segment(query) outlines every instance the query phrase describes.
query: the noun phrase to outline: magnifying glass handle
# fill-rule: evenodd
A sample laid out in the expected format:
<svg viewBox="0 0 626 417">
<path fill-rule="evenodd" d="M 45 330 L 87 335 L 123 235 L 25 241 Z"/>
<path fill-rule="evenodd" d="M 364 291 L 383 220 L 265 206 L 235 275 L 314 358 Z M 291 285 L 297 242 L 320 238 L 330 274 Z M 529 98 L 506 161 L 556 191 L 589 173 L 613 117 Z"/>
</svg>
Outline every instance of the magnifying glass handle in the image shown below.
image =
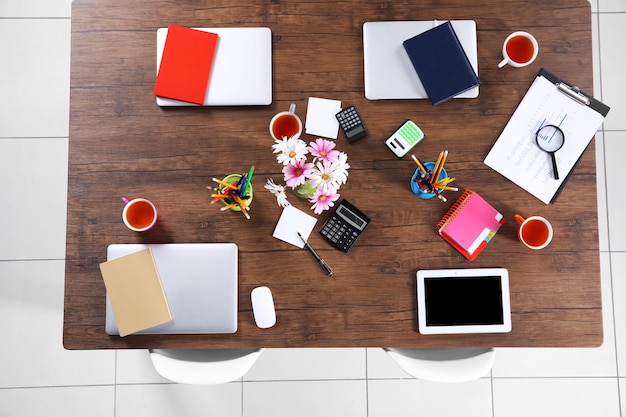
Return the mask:
<svg viewBox="0 0 626 417">
<path fill-rule="evenodd" d="M 553 153 L 552 151 L 551 155 L 553 170 L 553 172 L 555 180 L 558 180 L 559 178 L 556 159 L 554 151 Z"/>
</svg>

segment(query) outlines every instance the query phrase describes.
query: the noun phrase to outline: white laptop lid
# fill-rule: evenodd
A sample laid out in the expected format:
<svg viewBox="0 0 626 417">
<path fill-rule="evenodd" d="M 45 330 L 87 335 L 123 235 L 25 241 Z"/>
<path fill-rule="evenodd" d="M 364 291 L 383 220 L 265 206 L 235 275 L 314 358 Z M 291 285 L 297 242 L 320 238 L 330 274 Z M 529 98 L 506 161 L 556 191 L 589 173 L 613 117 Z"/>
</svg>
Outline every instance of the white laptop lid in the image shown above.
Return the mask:
<svg viewBox="0 0 626 417">
<path fill-rule="evenodd" d="M 424 99 L 428 97 L 410 60 L 403 46 L 403 41 L 432 28 L 446 21 L 385 21 L 383 22 L 367 22 L 363 24 L 365 97 L 370 100 L 385 99 Z M 474 70 L 478 75 L 478 64 L 476 22 L 471 20 L 458 20 L 451 23 Z M 453 98 L 476 98 L 479 93 L 479 87 L 475 87 Z"/>
<path fill-rule="evenodd" d="M 272 104 L 272 37 L 271 30 L 265 26 L 255 28 L 194 28 L 200 30 L 219 34 L 219 38 L 204 104 L 206 106 L 265 105 Z M 160 63 L 168 29 L 161 28 L 157 30 L 157 74 Z M 157 97 L 156 101 L 159 106 L 194 106 L 195 104 Z"/>
<path fill-rule="evenodd" d="M 107 261 L 150 247 L 152 250 L 173 319 L 172 321 L 135 333 L 140 334 L 230 333 L 237 331 L 238 283 L 238 249 L 235 243 L 205 243 L 201 244 L 117 244 L 108 246 Z M 106 308 L 106 333 L 113 335 L 119 334 L 112 308 L 107 295 Z"/>
</svg>

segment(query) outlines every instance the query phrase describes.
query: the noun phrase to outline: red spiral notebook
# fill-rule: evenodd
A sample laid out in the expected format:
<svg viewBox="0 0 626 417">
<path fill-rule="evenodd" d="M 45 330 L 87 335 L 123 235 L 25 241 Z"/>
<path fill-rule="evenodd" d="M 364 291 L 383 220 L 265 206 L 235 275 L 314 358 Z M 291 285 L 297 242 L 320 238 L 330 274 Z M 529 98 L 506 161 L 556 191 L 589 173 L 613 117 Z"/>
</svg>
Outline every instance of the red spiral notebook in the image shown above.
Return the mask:
<svg viewBox="0 0 626 417">
<path fill-rule="evenodd" d="M 206 95 L 218 41 L 219 38 L 217 34 L 175 25 L 169 25 L 167 36 L 159 69 L 154 89 L 154 94 L 159 97 L 173 99 L 203 105 Z"/>
<path fill-rule="evenodd" d="M 455 202 L 437 225 L 438 231 L 440 235 L 470 261 L 474 260 L 486 246 L 500 228 L 505 223 L 504 216 L 500 213 L 479 195 L 471 190 L 466 190 Z"/>
</svg>

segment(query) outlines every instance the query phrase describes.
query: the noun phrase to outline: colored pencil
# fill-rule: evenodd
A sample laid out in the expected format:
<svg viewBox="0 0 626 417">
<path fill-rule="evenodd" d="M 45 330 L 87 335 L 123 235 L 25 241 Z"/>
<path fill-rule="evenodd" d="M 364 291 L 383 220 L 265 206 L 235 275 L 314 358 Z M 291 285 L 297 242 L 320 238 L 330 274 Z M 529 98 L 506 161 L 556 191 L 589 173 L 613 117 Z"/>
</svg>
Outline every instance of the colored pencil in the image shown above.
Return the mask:
<svg viewBox="0 0 626 417">
<path fill-rule="evenodd" d="M 440 162 L 437 167 L 432 179 L 433 182 L 437 182 L 442 171 L 444 165 L 447 158 L 448 152 L 447 150 L 443 150 L 442 157 Z"/>
<path fill-rule="evenodd" d="M 436 161 L 430 176 L 429 181 L 431 184 L 435 182 L 437 179 L 437 177 L 435 175 L 438 169 L 440 164 L 443 157 L 443 152 L 444 154 L 443 150 L 439 155 Z"/>
<path fill-rule="evenodd" d="M 458 188 L 456 187 L 451 187 L 443 185 L 442 185 L 435 187 L 438 189 L 450 191 L 458 191 Z"/>
<path fill-rule="evenodd" d="M 413 159 L 420 170 L 421 170 L 422 174 L 428 174 L 428 172 L 421 162 L 415 155 L 411 155 L 412 159 Z"/>
<path fill-rule="evenodd" d="M 213 178 L 212 180 L 217 183 L 223 186 L 234 190 L 238 190 L 238 187 L 233 184 L 228 183 L 223 181 L 216 178 Z"/>
</svg>

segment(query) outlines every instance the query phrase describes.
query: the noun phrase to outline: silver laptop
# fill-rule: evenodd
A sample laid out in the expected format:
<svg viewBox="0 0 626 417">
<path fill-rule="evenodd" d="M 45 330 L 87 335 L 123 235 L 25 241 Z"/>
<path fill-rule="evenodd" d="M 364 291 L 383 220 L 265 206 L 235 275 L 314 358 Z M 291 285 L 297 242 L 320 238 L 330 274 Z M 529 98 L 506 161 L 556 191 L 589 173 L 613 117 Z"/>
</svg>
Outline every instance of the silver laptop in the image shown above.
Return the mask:
<svg viewBox="0 0 626 417">
<path fill-rule="evenodd" d="M 150 247 L 152 250 L 173 319 L 168 322 L 134 334 L 170 334 L 233 333 L 237 331 L 238 292 L 238 246 L 232 243 L 204 243 L 200 244 L 116 244 L 108 246 L 107 261 Z M 119 334 L 111 305 L 107 295 L 106 306 L 106 333 L 112 335 Z"/>
<path fill-rule="evenodd" d="M 424 99 L 428 97 L 403 46 L 403 41 L 428 30 L 446 21 L 434 21 L 395 21 L 367 22 L 363 24 L 365 97 L 370 100 L 387 99 Z M 469 20 L 450 21 L 474 70 L 478 74 L 477 38 L 475 21 Z M 454 97 L 458 98 L 476 98 L 480 92 L 478 86 Z"/>
<path fill-rule="evenodd" d="M 205 106 L 267 105 L 272 104 L 272 34 L 270 29 L 266 27 L 242 28 L 230 27 L 232 28 L 195 28 L 200 30 L 217 33 L 219 37 L 208 88 L 204 103 Z M 157 74 L 159 69 L 168 29 L 161 28 L 157 30 Z M 194 106 L 195 104 L 157 97 L 156 101 L 159 106 Z"/>
</svg>

